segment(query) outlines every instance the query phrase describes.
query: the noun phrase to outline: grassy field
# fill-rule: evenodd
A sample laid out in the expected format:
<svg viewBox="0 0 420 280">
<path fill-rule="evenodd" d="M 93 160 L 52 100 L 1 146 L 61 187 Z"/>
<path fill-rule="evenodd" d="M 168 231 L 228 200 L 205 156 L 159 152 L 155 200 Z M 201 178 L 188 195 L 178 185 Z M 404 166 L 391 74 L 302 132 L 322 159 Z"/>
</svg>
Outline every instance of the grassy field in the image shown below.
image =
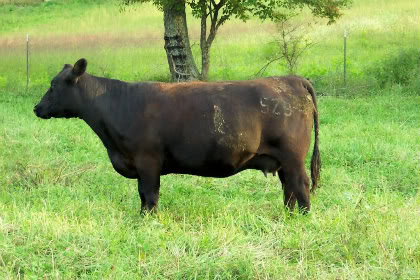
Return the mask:
<svg viewBox="0 0 420 280">
<path fill-rule="evenodd" d="M 141 216 L 136 182 L 119 176 L 113 169 L 97 136 L 80 120 L 39 120 L 31 110 L 46 90 L 52 77 L 67 63 L 73 63 L 80 57 L 88 58 L 88 73 L 126 80 L 167 80 L 169 76 L 163 45 L 162 14 L 151 5 L 139 6 L 120 13 L 118 5 L 109 1 L 52 1 L 29 5 L 12 5 L 7 1 L 0 1 L 0 279 L 360 279 L 420 279 L 419 172 L 419 153 L 420 105 L 418 72 L 420 4 L 416 1 L 355 0 L 353 6 L 335 26 L 317 26 L 312 35 L 320 42 L 302 58 L 299 73 L 313 79 L 319 93 L 320 131 L 320 146 L 323 163 L 321 186 L 312 199 L 312 212 L 308 215 L 288 216 L 283 208 L 282 191 L 277 177 L 265 178 L 261 172 L 246 171 L 225 180 L 181 175 L 162 176 L 161 197 L 158 214 Z M 223 26 L 212 50 L 211 80 L 252 78 L 276 50 L 271 42 L 275 25 L 252 20 L 247 23 L 232 21 Z M 348 88 L 344 90 L 342 82 L 342 36 L 344 28 L 349 31 L 348 59 L 349 65 Z M 31 37 L 31 76 L 29 92 L 25 92 L 25 34 Z M 196 19 L 189 18 L 191 38 L 198 43 L 199 30 Z M 267 69 L 265 76 L 284 74 L 286 70 L 277 63 Z"/>
</svg>

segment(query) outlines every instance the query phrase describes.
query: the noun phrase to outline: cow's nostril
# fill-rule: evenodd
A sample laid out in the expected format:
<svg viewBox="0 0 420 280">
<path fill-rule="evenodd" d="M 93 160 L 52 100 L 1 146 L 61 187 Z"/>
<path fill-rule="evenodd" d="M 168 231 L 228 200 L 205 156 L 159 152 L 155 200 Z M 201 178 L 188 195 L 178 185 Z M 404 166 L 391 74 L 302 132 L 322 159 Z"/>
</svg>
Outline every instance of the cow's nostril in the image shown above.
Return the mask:
<svg viewBox="0 0 420 280">
<path fill-rule="evenodd" d="M 36 105 L 33 110 L 33 111 L 37 117 L 39 114 L 39 107 L 40 106 Z"/>
</svg>

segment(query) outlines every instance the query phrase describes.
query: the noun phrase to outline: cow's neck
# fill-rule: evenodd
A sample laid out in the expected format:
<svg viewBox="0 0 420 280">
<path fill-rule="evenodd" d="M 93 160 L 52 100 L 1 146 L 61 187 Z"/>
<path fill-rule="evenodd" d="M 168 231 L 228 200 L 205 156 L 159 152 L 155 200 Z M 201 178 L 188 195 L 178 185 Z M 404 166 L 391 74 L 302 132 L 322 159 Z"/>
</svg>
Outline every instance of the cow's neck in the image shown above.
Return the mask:
<svg viewBox="0 0 420 280">
<path fill-rule="evenodd" d="M 121 143 L 120 139 L 123 137 L 128 124 L 129 117 L 129 113 L 126 107 L 133 101 L 127 100 L 128 90 L 128 83 L 104 78 L 100 78 L 92 76 L 88 76 L 83 86 L 84 90 L 83 95 L 85 99 L 84 101 L 83 110 L 80 117 L 90 126 L 99 137 L 107 149 L 119 150 Z"/>
</svg>

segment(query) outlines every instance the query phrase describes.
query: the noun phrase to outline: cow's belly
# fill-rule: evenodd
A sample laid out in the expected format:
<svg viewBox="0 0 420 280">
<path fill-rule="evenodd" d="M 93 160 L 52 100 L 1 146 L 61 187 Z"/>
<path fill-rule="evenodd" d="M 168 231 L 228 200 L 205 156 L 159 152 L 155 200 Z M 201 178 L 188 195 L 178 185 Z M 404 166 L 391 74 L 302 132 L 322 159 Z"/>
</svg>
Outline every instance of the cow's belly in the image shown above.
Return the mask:
<svg viewBox="0 0 420 280">
<path fill-rule="evenodd" d="M 247 169 L 251 169 L 260 170 L 264 173 L 273 173 L 278 171 L 281 167 L 279 161 L 273 157 L 269 155 L 256 155 L 243 162 L 239 166 L 225 160 L 221 161 L 206 161 L 205 164 L 198 166 L 193 166 L 183 165 L 178 163 L 174 163 L 170 165 L 165 166 L 162 170 L 162 175 L 171 174 L 185 174 L 201 176 L 208 177 L 212 177 L 223 178 L 231 176 L 240 172 Z"/>
<path fill-rule="evenodd" d="M 170 174 L 185 174 L 201 176 L 208 177 L 213 177 L 222 178 L 231 176 L 237 173 L 237 168 L 231 164 L 227 162 L 217 161 L 207 161 L 200 165 L 192 166 L 187 163 L 177 162 L 169 162 L 163 166 L 161 174 L 163 175 Z"/>
<path fill-rule="evenodd" d="M 213 152 L 207 153 L 205 157 L 198 157 L 192 154 L 191 154 L 189 158 L 177 159 L 166 159 L 162 169 L 162 175 L 173 173 L 180 174 L 186 174 L 210 177 L 215 177 L 222 178 L 231 176 L 247 169 L 253 169 L 260 170 L 265 173 L 270 173 L 278 171 L 281 168 L 279 160 L 273 155 L 267 154 L 258 154 L 244 150 L 245 151 L 235 151 L 229 150 L 217 149 Z"/>
</svg>

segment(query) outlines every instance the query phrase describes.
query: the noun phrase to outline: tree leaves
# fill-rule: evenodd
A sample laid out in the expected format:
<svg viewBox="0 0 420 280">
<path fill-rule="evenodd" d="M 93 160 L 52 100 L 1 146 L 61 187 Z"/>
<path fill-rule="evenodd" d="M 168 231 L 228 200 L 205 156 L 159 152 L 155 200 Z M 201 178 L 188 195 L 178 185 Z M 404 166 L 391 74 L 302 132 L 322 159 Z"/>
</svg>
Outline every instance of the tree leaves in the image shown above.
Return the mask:
<svg viewBox="0 0 420 280">
<path fill-rule="evenodd" d="M 299 13 L 302 9 L 306 7 L 310 9 L 314 16 L 322 18 L 327 18 L 329 24 L 333 23 L 342 15 L 341 11 L 350 5 L 353 0 L 222 0 L 218 1 L 214 0 L 192 0 L 188 1 L 182 0 L 121 0 L 122 5 L 129 5 L 135 3 L 140 3 L 151 2 L 160 8 L 168 4 L 175 8 L 178 6 L 183 7 L 184 3 L 190 6 L 192 10 L 192 14 L 197 18 L 201 18 L 203 12 L 202 5 L 207 6 L 206 12 L 210 15 L 214 8 L 218 7 L 222 15 L 223 21 L 220 25 L 232 17 L 246 21 L 252 16 L 256 16 L 263 20 L 269 19 L 273 20 L 278 13 L 279 9 L 286 10 L 295 13 Z"/>
</svg>

